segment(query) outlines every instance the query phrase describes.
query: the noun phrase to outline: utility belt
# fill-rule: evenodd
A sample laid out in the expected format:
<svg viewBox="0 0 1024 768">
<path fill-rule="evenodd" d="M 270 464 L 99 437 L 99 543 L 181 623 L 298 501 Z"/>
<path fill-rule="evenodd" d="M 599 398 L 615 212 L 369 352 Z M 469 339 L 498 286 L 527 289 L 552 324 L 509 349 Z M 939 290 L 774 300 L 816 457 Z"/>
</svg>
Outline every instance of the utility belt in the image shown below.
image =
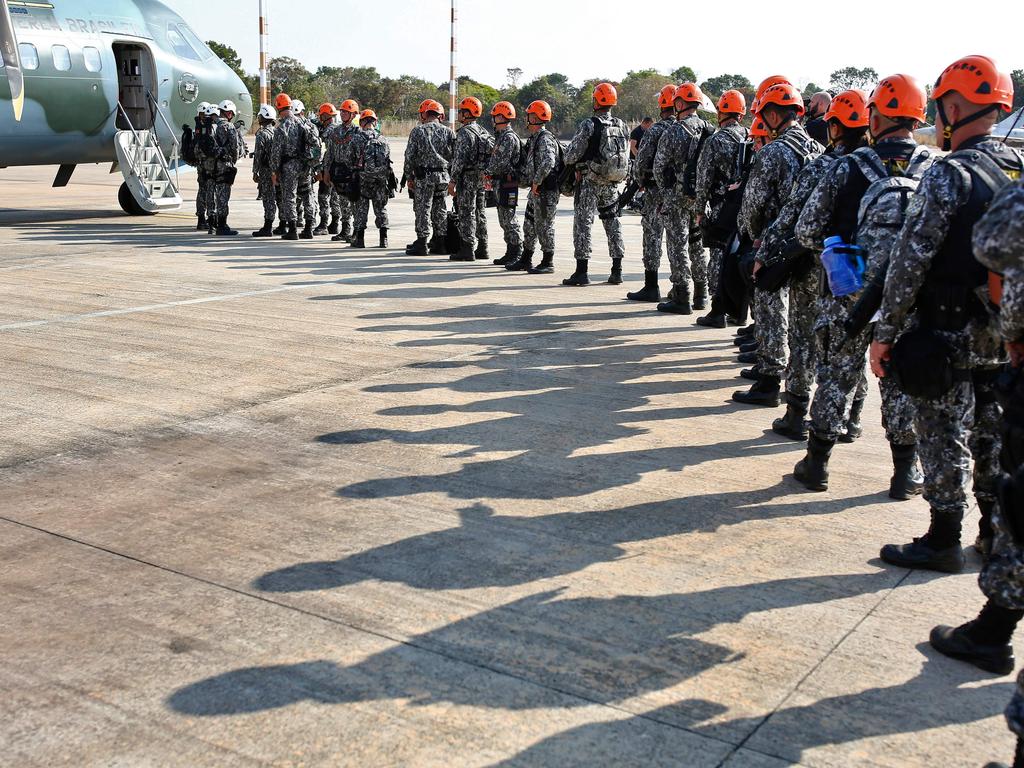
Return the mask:
<svg viewBox="0 0 1024 768">
<path fill-rule="evenodd" d="M 223 166 L 218 168 L 215 174 L 215 181 L 220 184 L 233 185 L 237 176 L 238 170 L 236 166 Z"/>
<path fill-rule="evenodd" d="M 438 167 L 416 166 L 414 170 L 414 175 L 416 179 L 422 180 L 432 173 L 443 173 L 447 172 L 447 168 L 443 167 Z"/>
<path fill-rule="evenodd" d="M 972 319 L 988 319 L 985 307 L 976 294 L 974 286 L 946 283 L 926 283 L 920 291 L 916 303 L 916 309 L 922 326 L 939 331 L 954 332 L 962 331 Z"/>
<path fill-rule="evenodd" d="M 344 194 L 344 189 L 351 184 L 353 180 L 357 175 L 352 167 L 338 163 L 333 163 L 329 170 L 329 174 L 332 185 L 338 188 L 339 194 Z"/>
</svg>

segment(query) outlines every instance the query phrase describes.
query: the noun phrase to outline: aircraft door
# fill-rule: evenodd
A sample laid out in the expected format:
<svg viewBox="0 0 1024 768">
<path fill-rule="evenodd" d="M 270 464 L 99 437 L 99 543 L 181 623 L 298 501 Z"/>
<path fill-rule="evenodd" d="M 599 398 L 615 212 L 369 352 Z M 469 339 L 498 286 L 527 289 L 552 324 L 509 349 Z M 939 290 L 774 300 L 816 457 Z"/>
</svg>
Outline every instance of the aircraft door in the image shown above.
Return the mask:
<svg viewBox="0 0 1024 768">
<path fill-rule="evenodd" d="M 113 48 L 118 74 L 118 86 L 119 100 L 134 128 L 138 130 L 153 128 L 155 119 L 152 105 L 147 97 L 147 92 L 157 96 L 156 70 L 152 55 L 148 48 L 138 43 L 114 43 Z M 120 113 L 117 120 L 117 128 L 126 131 L 129 127 Z"/>
</svg>

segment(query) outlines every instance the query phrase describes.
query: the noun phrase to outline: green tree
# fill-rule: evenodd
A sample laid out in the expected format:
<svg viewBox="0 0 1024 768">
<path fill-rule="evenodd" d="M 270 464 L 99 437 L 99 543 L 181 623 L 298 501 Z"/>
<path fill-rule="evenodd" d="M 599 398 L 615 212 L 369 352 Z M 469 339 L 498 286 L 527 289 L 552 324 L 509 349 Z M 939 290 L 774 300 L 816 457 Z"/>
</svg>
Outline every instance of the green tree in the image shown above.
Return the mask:
<svg viewBox="0 0 1024 768">
<path fill-rule="evenodd" d="M 468 76 L 460 76 L 458 79 L 458 95 L 460 100 L 465 97 L 474 96 L 480 99 L 487 109 L 502 98 L 499 90 L 489 85 L 476 81 Z M 444 89 L 448 87 L 446 82 Z"/>
<path fill-rule="evenodd" d="M 617 111 L 618 116 L 628 123 L 638 122 L 647 115 L 658 119 L 659 111 L 657 98 L 660 91 L 664 86 L 670 84 L 670 77 L 652 69 L 646 69 L 638 71 L 630 71 L 622 81 L 619 87 L 619 105 Z"/>
<path fill-rule="evenodd" d="M 540 77 L 524 85 L 518 92 L 517 107 L 524 113 L 527 106 L 535 100 L 545 100 L 552 108 L 554 115 L 552 128 L 559 133 L 575 126 L 576 107 L 575 100 L 580 90 L 573 87 L 566 76 L 559 73 L 552 73 Z"/>
<path fill-rule="evenodd" d="M 753 92 L 754 86 L 746 76 L 733 74 L 724 74 L 709 78 L 703 82 L 700 86 L 704 93 L 715 98 L 720 97 L 725 91 L 734 89 L 743 92 Z"/>
<path fill-rule="evenodd" d="M 804 101 L 806 102 L 816 93 L 823 92 L 827 90 L 813 82 L 809 82 L 801 91 Z"/>
<path fill-rule="evenodd" d="M 507 90 L 514 91 L 518 90 L 521 81 L 523 76 L 523 69 L 516 67 L 507 69 Z"/>
<path fill-rule="evenodd" d="M 832 88 L 839 91 L 857 88 L 862 89 L 870 89 L 878 82 L 879 76 L 876 70 L 870 67 L 860 68 L 849 66 L 833 72 L 830 76 L 830 84 Z"/>
<path fill-rule="evenodd" d="M 244 78 L 246 74 L 242 68 L 241 59 L 235 49 L 225 44 L 215 41 L 210 40 L 205 43 L 214 53 L 240 77 Z"/>
<path fill-rule="evenodd" d="M 687 66 L 681 66 L 670 73 L 670 77 L 677 85 L 686 82 L 697 82 L 697 77 L 696 72 L 691 68 Z"/>
</svg>

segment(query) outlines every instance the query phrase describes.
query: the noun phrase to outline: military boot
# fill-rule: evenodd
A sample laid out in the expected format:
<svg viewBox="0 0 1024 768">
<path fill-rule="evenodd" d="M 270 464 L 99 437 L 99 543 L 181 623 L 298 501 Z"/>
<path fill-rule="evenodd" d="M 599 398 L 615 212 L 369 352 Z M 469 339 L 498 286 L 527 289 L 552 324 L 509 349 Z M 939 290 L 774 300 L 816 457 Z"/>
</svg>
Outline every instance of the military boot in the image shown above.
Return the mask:
<svg viewBox="0 0 1024 768">
<path fill-rule="evenodd" d="M 419 238 L 412 243 L 407 245 L 405 250 L 406 255 L 419 256 L 423 256 L 428 255 L 428 250 L 426 238 Z"/>
<path fill-rule="evenodd" d="M 217 222 L 216 235 L 221 236 L 238 236 L 238 231 L 232 229 L 227 225 L 227 216 L 220 216 Z"/>
<path fill-rule="evenodd" d="M 328 234 L 335 235 L 339 234 L 339 228 L 340 220 L 338 216 L 332 214 L 329 226 L 328 225 L 327 232 Z"/>
<path fill-rule="evenodd" d="M 723 329 L 727 327 L 727 318 L 725 314 L 713 311 L 707 315 L 696 318 L 696 324 L 705 327 Z"/>
<path fill-rule="evenodd" d="M 748 352 L 746 353 L 740 353 L 737 357 L 737 361 L 743 364 L 756 364 L 758 361 L 758 352 Z"/>
<path fill-rule="evenodd" d="M 760 379 L 752 385 L 748 391 L 736 391 L 732 397 L 733 401 L 744 404 L 772 407 L 777 407 L 780 403 L 780 377 L 762 375 Z"/>
<path fill-rule="evenodd" d="M 755 341 L 751 341 L 739 346 L 739 352 L 744 353 L 757 352 L 760 346 L 759 342 Z"/>
<path fill-rule="evenodd" d="M 359 229 L 355 230 L 353 239 L 349 247 L 355 249 L 365 249 L 365 229 Z"/>
<path fill-rule="evenodd" d="M 703 310 L 707 308 L 707 284 L 703 283 L 695 282 L 694 285 L 692 306 L 696 310 Z"/>
<path fill-rule="evenodd" d="M 785 396 L 787 407 L 785 415 L 781 418 L 774 420 L 772 429 L 775 433 L 789 438 L 796 441 L 803 442 L 808 440 L 808 431 L 805 421 L 809 403 L 809 397 L 801 397 L 788 392 Z"/>
<path fill-rule="evenodd" d="M 197 216 L 197 222 L 196 231 L 207 231 L 209 226 L 207 220 L 205 216 Z"/>
<path fill-rule="evenodd" d="M 550 274 L 554 273 L 554 268 L 553 264 L 554 252 L 543 252 L 540 264 L 527 270 L 529 274 Z"/>
<path fill-rule="evenodd" d="M 589 260 L 576 258 L 576 270 L 570 277 L 563 280 L 562 283 L 563 286 L 577 287 L 584 287 L 590 284 L 588 273 Z"/>
<path fill-rule="evenodd" d="M 638 291 L 627 293 L 626 298 L 631 301 L 646 302 L 652 303 L 661 301 L 660 289 L 658 279 L 658 272 L 655 270 L 645 270 L 644 277 L 644 287 Z"/>
<path fill-rule="evenodd" d="M 449 255 L 449 260 L 455 262 L 471 262 L 475 260 L 473 248 L 464 241 L 458 252 Z"/>
<path fill-rule="evenodd" d="M 828 490 L 829 480 L 828 464 L 835 442 L 822 439 L 811 433 L 808 440 L 807 455 L 794 467 L 794 478 L 806 488 L 811 491 L 822 492 Z"/>
<path fill-rule="evenodd" d="M 533 260 L 534 250 L 523 250 L 521 256 L 515 261 L 505 265 L 505 270 L 512 272 L 528 272 L 533 266 Z"/>
<path fill-rule="evenodd" d="M 505 254 L 501 257 L 492 261 L 493 264 L 497 266 L 505 266 L 517 260 L 521 255 L 521 250 L 507 245 Z"/>
<path fill-rule="evenodd" d="M 1012 644 L 988 643 L 980 642 L 973 637 L 972 632 L 978 624 L 978 619 L 954 628 L 942 625 L 934 627 L 931 632 L 929 641 L 933 648 L 944 655 L 973 665 L 985 671 L 999 675 L 1008 675 L 1013 671 L 1015 663 Z"/>
<path fill-rule="evenodd" d="M 607 284 L 614 285 L 618 285 L 622 284 L 622 258 L 613 259 L 610 275 L 607 281 Z"/>
<path fill-rule="evenodd" d="M 273 218 L 265 220 L 263 228 L 252 233 L 252 237 L 258 238 L 269 237 L 273 235 Z"/>
<path fill-rule="evenodd" d="M 980 514 L 979 529 L 979 533 L 975 541 L 975 548 L 982 557 L 987 560 L 991 553 L 993 544 L 994 534 L 994 530 L 992 524 L 992 516 L 996 502 L 986 500 L 986 501 L 979 500 L 978 503 Z"/>
<path fill-rule="evenodd" d="M 734 338 L 734 344 L 737 345 L 744 343 L 748 340 L 756 337 L 756 324 L 752 324 L 740 328 L 739 327 Z"/>
<path fill-rule="evenodd" d="M 853 401 L 851 408 L 849 417 L 846 422 L 844 434 L 840 436 L 839 441 L 846 443 L 852 443 L 863 435 L 863 430 L 861 420 L 864 404 L 864 398 Z"/>
<path fill-rule="evenodd" d="M 328 222 L 326 214 L 321 214 L 318 225 L 313 231 L 314 235 L 320 236 L 328 234 Z"/>
<path fill-rule="evenodd" d="M 931 509 L 931 524 L 927 533 L 923 536 L 903 545 L 889 544 L 881 548 L 880 558 L 887 563 L 904 568 L 931 570 L 948 573 L 961 573 L 965 562 L 960 540 L 963 511 L 943 512 Z"/>
<path fill-rule="evenodd" d="M 428 250 L 431 255 L 448 255 L 448 249 L 444 237 L 434 234 L 429 242 Z"/>
<path fill-rule="evenodd" d="M 383 227 L 379 229 L 379 248 L 385 249 L 389 247 L 388 236 L 388 227 Z"/>
<path fill-rule="evenodd" d="M 299 239 L 309 240 L 313 239 L 313 218 L 305 218 L 305 225 L 302 231 L 299 235 Z"/>
<path fill-rule="evenodd" d="M 758 381 L 761 377 L 760 369 L 755 364 L 753 367 L 741 370 L 740 375 L 743 378 L 752 381 Z"/>
<path fill-rule="evenodd" d="M 281 219 L 278 226 L 271 232 L 275 236 L 279 236 L 284 235 L 287 231 L 287 223 L 282 219 Z"/>
<path fill-rule="evenodd" d="M 354 236 L 353 221 L 350 219 L 344 222 L 341 227 L 340 234 L 344 240 L 350 242 Z"/>
<path fill-rule="evenodd" d="M 480 241 L 477 246 L 474 252 L 474 256 L 476 260 L 486 260 L 489 258 L 488 251 L 488 246 L 486 242 Z"/>
<path fill-rule="evenodd" d="M 293 221 L 283 224 L 284 232 L 281 236 L 281 240 L 286 240 L 293 241 L 298 240 L 297 227 L 296 222 Z"/>
<path fill-rule="evenodd" d="M 923 492 L 923 476 L 917 466 L 917 448 L 916 444 L 901 446 L 892 444 L 891 449 L 894 473 L 890 484 L 889 497 L 895 500 L 906 501 Z"/>
<path fill-rule="evenodd" d="M 674 286 L 674 296 L 668 301 L 657 304 L 657 311 L 682 315 L 692 315 L 692 308 L 690 298 L 689 286 L 684 284 Z"/>
</svg>

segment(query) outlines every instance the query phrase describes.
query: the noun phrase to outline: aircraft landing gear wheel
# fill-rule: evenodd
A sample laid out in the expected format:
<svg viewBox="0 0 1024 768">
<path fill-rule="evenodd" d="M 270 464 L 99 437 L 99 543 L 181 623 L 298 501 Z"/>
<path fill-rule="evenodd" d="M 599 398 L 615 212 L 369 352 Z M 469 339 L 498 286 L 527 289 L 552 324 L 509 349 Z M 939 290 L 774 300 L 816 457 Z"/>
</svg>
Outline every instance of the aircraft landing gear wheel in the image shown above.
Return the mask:
<svg viewBox="0 0 1024 768">
<path fill-rule="evenodd" d="M 126 183 L 122 183 L 118 192 L 118 201 L 121 207 L 126 214 L 134 216 L 147 216 L 155 214 L 142 209 L 137 202 L 128 187 Z"/>
</svg>

